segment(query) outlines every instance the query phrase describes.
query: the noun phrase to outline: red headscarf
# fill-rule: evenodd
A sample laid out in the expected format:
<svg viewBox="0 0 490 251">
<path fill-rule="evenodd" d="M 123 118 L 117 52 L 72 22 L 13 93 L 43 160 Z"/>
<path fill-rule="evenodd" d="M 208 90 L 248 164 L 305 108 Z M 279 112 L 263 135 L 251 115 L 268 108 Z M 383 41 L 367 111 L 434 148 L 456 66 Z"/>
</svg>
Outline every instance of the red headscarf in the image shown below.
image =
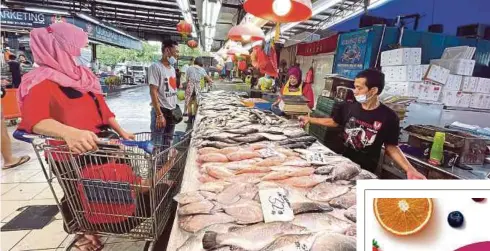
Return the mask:
<svg viewBox="0 0 490 251">
<path fill-rule="evenodd" d="M 84 66 L 77 66 L 74 61 L 74 57 L 81 56 L 81 49 L 87 45 L 88 41 L 88 35 L 80 28 L 68 23 L 55 23 L 46 28 L 37 28 L 32 30 L 30 34 L 30 45 L 35 63 L 39 66 L 23 76 L 21 84 L 18 91 L 18 96 L 19 106 L 22 106 L 22 100 L 28 94 L 30 89 L 36 85 L 47 79 L 65 87 L 71 87 L 82 92 L 92 92 L 98 94 L 102 93 L 100 83 L 97 77 L 92 73 L 90 69 Z"/>
</svg>

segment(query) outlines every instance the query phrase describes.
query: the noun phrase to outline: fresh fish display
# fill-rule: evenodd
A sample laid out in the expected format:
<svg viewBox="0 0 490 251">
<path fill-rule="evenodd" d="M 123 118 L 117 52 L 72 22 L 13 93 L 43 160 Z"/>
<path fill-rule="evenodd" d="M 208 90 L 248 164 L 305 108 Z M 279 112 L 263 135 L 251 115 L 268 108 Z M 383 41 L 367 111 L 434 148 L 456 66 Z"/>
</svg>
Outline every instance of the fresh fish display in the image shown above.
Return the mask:
<svg viewBox="0 0 490 251">
<path fill-rule="evenodd" d="M 231 161 L 239 161 L 249 159 L 260 158 L 261 155 L 257 152 L 244 150 L 239 150 L 239 151 L 231 153 L 225 156 Z"/>
<path fill-rule="evenodd" d="M 260 251 L 286 251 L 290 250 L 292 251 L 304 249 L 302 250 L 309 250 L 313 244 L 316 238 L 317 234 L 288 234 L 277 238 L 274 242 L 269 245 Z M 301 249 L 298 248 L 298 243 L 299 245 Z"/>
<path fill-rule="evenodd" d="M 350 220 L 349 219 L 344 216 L 346 215 L 344 215 L 347 210 L 345 209 L 339 209 L 335 208 L 330 212 L 328 212 L 328 214 L 333 216 L 337 218 L 346 222 L 350 222 Z"/>
<path fill-rule="evenodd" d="M 229 205 L 234 203 L 238 201 L 240 198 L 238 195 L 244 191 L 247 187 L 247 183 L 239 183 L 237 184 L 231 185 L 227 187 L 220 193 L 215 197 L 216 201 L 222 204 Z"/>
<path fill-rule="evenodd" d="M 295 160 L 289 160 L 281 164 L 284 166 L 289 166 L 302 167 L 306 167 L 310 166 L 310 163 L 302 159 L 297 160 L 297 159 Z"/>
<path fill-rule="evenodd" d="M 241 199 L 237 202 L 230 205 L 225 205 L 221 208 L 229 215 L 235 218 L 237 224 L 251 224 L 261 222 L 263 221 L 263 216 L 262 211 L 261 204 L 253 200 L 247 199 Z"/>
<path fill-rule="evenodd" d="M 201 183 L 205 183 L 210 182 L 217 181 L 218 179 L 209 175 L 205 173 L 203 173 L 198 179 Z"/>
<path fill-rule="evenodd" d="M 334 198 L 335 198 L 342 195 L 346 193 L 350 190 L 348 186 L 343 186 L 328 182 L 323 182 L 314 187 L 307 195 L 308 198 L 315 201 L 320 201 L 327 202 Z M 324 177 L 326 176 L 321 176 Z"/>
<path fill-rule="evenodd" d="M 275 157 L 270 157 L 265 159 L 261 161 L 256 163 L 255 165 L 258 166 L 268 166 L 266 167 L 274 166 L 278 166 L 282 164 L 286 159 L 285 157 L 281 156 L 273 156 Z"/>
<path fill-rule="evenodd" d="M 222 149 L 218 149 L 218 152 L 225 155 L 235 152 L 241 149 L 240 147 L 235 146 L 233 147 L 226 147 Z"/>
<path fill-rule="evenodd" d="M 334 209 L 327 204 L 323 204 L 315 202 L 294 202 L 292 203 L 291 204 L 291 208 L 292 208 L 295 215 L 303 213 L 318 212 L 330 212 Z"/>
<path fill-rule="evenodd" d="M 223 166 L 220 166 L 217 165 L 213 166 L 208 166 L 206 169 L 207 173 L 211 176 L 217 179 L 223 179 L 234 176 L 235 174 L 230 170 Z"/>
<path fill-rule="evenodd" d="M 198 154 L 202 155 L 212 153 L 219 153 L 219 149 L 212 147 L 204 147 L 198 150 Z"/>
<path fill-rule="evenodd" d="M 207 153 L 209 154 L 200 155 L 198 159 L 198 162 L 227 162 L 229 161 L 226 155 L 219 153 Z"/>
<path fill-rule="evenodd" d="M 304 227 L 310 231 L 315 232 L 327 231 L 344 234 L 347 229 L 351 227 L 351 224 L 345 221 L 339 219 L 331 215 L 327 212 L 323 212 L 321 213 L 308 213 L 296 215 L 292 223 L 298 226 Z"/>
<path fill-rule="evenodd" d="M 203 214 L 209 214 L 215 206 L 213 203 L 207 200 L 202 200 L 202 201 L 190 203 L 182 206 L 177 210 L 178 215 L 184 215 Z"/>
<path fill-rule="evenodd" d="M 202 147 L 211 147 L 220 149 L 228 147 L 238 146 L 240 144 L 231 144 L 218 141 L 204 141 L 199 145 Z"/>
<path fill-rule="evenodd" d="M 262 135 L 258 134 L 249 134 L 251 135 L 235 137 L 234 136 L 233 140 L 238 142 L 247 143 L 253 143 L 261 141 L 265 139 Z"/>
<path fill-rule="evenodd" d="M 182 193 L 181 193 L 175 196 L 174 199 L 176 201 L 180 204 L 183 205 L 187 204 L 201 201 L 206 199 L 197 191 L 192 191 L 194 192 Z"/>
<path fill-rule="evenodd" d="M 230 223 L 235 221 L 235 218 L 225 213 L 216 213 L 214 214 L 198 214 L 187 216 L 179 217 L 179 227 L 186 231 L 194 233 L 206 227 L 216 224 Z"/>
<path fill-rule="evenodd" d="M 206 231 L 213 231 L 219 233 L 224 233 L 228 232 L 229 228 L 233 227 L 237 227 L 239 226 L 234 224 L 228 223 L 224 224 L 218 224 L 212 225 L 201 230 L 187 239 L 178 249 L 177 247 L 177 251 L 204 251 L 204 248 L 202 246 L 202 239 Z"/>
<path fill-rule="evenodd" d="M 288 234 L 298 234 L 307 233 L 307 228 L 284 222 L 273 222 L 271 223 L 260 223 L 241 228 L 230 228 L 228 233 L 221 234 L 211 231 L 206 232 L 203 238 L 203 245 L 204 249 L 209 250 L 222 246 L 228 245 L 243 248 L 247 250 L 260 250 L 271 244 L 279 237 Z"/>
<path fill-rule="evenodd" d="M 298 142 L 294 143 L 281 145 L 282 147 L 290 149 L 304 149 L 308 148 L 308 145 L 306 143 L 302 142 Z"/>
<path fill-rule="evenodd" d="M 246 168 L 240 169 L 240 170 L 236 172 L 236 174 L 251 173 L 267 173 L 271 171 L 271 168 L 266 166 L 253 166 L 253 165 L 251 166 Z"/>
<path fill-rule="evenodd" d="M 374 174 L 366 170 L 362 169 L 361 169 L 360 173 L 351 180 L 356 180 L 373 179 L 377 179 L 378 177 Z"/>
<path fill-rule="evenodd" d="M 308 134 L 303 130 L 299 128 L 299 126 L 298 125 L 297 129 L 290 130 L 286 129 L 283 132 L 283 134 L 289 138 L 298 138 L 303 136 L 307 136 Z M 294 127 L 296 126 L 291 126 Z"/>
<path fill-rule="evenodd" d="M 216 196 L 216 193 L 211 192 L 207 191 L 200 191 L 200 194 L 207 200 L 214 200 Z"/>
<path fill-rule="evenodd" d="M 353 190 L 352 190 L 345 194 L 335 198 L 329 201 L 329 204 L 334 207 L 339 208 L 347 209 L 351 207 L 352 206 L 356 205 L 356 192 L 354 188 Z"/>
<path fill-rule="evenodd" d="M 237 129 L 232 129 L 224 130 L 224 132 L 230 133 L 234 134 L 245 135 L 251 134 L 259 132 L 259 130 L 251 128 L 239 128 Z"/>
<path fill-rule="evenodd" d="M 269 140 L 273 141 L 277 141 L 286 140 L 288 137 L 284 135 L 273 134 L 267 133 L 257 133 L 260 135 Z"/>
<path fill-rule="evenodd" d="M 233 183 L 256 183 L 260 182 L 262 177 L 266 175 L 265 173 L 244 173 L 246 174 L 241 174 L 226 178 L 225 181 L 227 181 Z"/>
<path fill-rule="evenodd" d="M 232 183 L 230 183 L 223 181 L 213 181 L 215 182 L 210 182 L 203 184 L 200 185 L 199 190 L 202 191 L 206 191 L 215 193 L 219 193 L 223 191 L 225 188 L 226 187 L 231 184 Z M 178 201 L 177 201 L 177 202 L 181 203 Z"/>
<path fill-rule="evenodd" d="M 347 210 L 344 214 L 345 217 L 354 222 L 356 222 L 357 216 L 357 210 L 356 205 L 354 205 L 348 209 Z"/>
<path fill-rule="evenodd" d="M 292 186 L 297 187 L 305 187 L 303 188 L 313 187 L 320 183 L 326 181 L 327 177 L 319 175 L 312 175 L 308 176 L 292 177 L 285 179 L 276 181 L 278 182 Z"/>
<path fill-rule="evenodd" d="M 352 226 L 348 229 L 346 230 L 345 235 L 350 236 L 356 237 L 357 235 L 357 230 L 355 225 Z"/>
<path fill-rule="evenodd" d="M 268 181 L 275 180 L 282 180 L 291 177 L 289 174 L 289 172 L 283 171 L 274 171 L 272 172 L 271 172 L 262 177 L 262 180 Z"/>
<path fill-rule="evenodd" d="M 310 250 L 311 251 L 356 251 L 357 247 L 356 246 L 356 238 L 336 233 L 326 232 L 317 237 Z"/>
</svg>

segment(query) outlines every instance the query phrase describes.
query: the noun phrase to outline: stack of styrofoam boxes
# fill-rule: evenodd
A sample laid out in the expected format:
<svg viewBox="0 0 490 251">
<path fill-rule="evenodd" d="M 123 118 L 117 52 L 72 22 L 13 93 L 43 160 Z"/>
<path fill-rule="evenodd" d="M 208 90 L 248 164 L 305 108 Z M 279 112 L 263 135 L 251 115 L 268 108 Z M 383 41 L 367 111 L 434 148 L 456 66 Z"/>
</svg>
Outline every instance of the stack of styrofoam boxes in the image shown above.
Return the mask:
<svg viewBox="0 0 490 251">
<path fill-rule="evenodd" d="M 475 65 L 475 61 L 471 59 L 475 52 L 475 47 L 460 46 L 458 47 L 454 47 L 446 48 L 441 59 L 431 60 L 431 64 L 442 66 L 450 70 L 450 74 L 443 90 L 441 101 L 447 106 L 468 107 L 483 109 L 490 109 L 490 79 L 474 77 L 472 76 Z"/>
<path fill-rule="evenodd" d="M 423 77 L 424 82 L 422 92 L 419 96 L 419 100 L 435 101 L 439 101 L 443 87 L 446 83 L 448 79 L 449 75 L 449 70 L 443 67 L 436 65 L 431 64 L 428 69 L 426 73 Z"/>
<path fill-rule="evenodd" d="M 427 67 L 421 65 L 421 48 L 403 48 L 381 52 L 381 62 L 382 70 L 385 75 L 385 88 L 383 92 L 387 94 L 412 97 L 418 97 L 423 86 L 422 81 L 423 69 Z"/>
</svg>

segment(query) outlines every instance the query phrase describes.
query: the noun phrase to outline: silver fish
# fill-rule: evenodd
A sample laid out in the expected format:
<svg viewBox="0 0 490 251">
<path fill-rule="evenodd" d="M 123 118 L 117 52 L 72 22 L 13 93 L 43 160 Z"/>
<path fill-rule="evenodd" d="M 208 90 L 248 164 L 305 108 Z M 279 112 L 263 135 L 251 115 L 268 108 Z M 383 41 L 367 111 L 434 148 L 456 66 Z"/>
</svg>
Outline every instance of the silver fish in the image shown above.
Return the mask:
<svg viewBox="0 0 490 251">
<path fill-rule="evenodd" d="M 313 234 L 298 234 L 284 235 L 278 238 L 272 243 L 266 247 L 260 250 L 263 251 L 288 251 L 305 250 L 309 250 L 313 244 L 316 238 L 317 234 L 311 233 Z"/>
<path fill-rule="evenodd" d="M 330 205 L 337 208 L 341 208 L 346 209 L 351 207 L 352 206 L 356 205 L 356 190 L 354 189 L 347 193 L 331 200 L 329 202 Z"/>
<path fill-rule="evenodd" d="M 199 192 L 195 191 L 191 192 L 185 193 L 180 193 L 175 196 L 174 199 L 176 201 L 181 205 L 197 202 L 205 200 L 205 199 Z"/>
<path fill-rule="evenodd" d="M 291 203 L 291 208 L 292 208 L 295 215 L 303 213 L 316 212 L 328 212 L 333 211 L 333 208 L 326 204 L 323 204 L 315 202 L 302 202 L 294 203 L 295 202 Z"/>
<path fill-rule="evenodd" d="M 306 233 L 307 229 L 287 222 L 273 222 L 269 223 L 260 223 L 237 229 L 230 228 L 229 232 L 222 235 L 212 231 L 207 231 L 203 238 L 203 245 L 204 249 L 209 250 L 222 246 L 227 246 L 227 245 L 239 247 L 249 250 L 259 250 L 265 247 L 282 235 L 291 234 L 299 234 Z"/>
<path fill-rule="evenodd" d="M 374 174 L 366 170 L 362 169 L 358 175 L 352 178 L 352 180 L 356 180 L 373 179 L 377 179 L 378 177 Z"/>
<path fill-rule="evenodd" d="M 335 198 L 344 194 L 348 192 L 350 187 L 346 186 L 342 186 L 327 182 L 323 182 L 315 186 L 311 191 L 307 193 L 307 197 L 312 200 L 316 201 L 320 201 L 327 202 L 334 198 Z"/>
<path fill-rule="evenodd" d="M 266 133 L 257 133 L 260 135 L 269 140 L 274 141 L 279 141 L 284 140 L 288 138 L 287 136 L 274 134 Z"/>
<path fill-rule="evenodd" d="M 223 205 L 223 210 L 228 214 L 236 219 L 236 224 L 251 224 L 261 222 L 264 220 L 262 210 L 261 204 L 255 201 L 248 199 L 242 199 L 237 202 L 230 205 Z"/>
<path fill-rule="evenodd" d="M 299 129 L 291 130 L 285 130 L 284 129 L 283 134 L 289 137 L 290 138 L 296 138 L 308 135 L 303 129 L 297 128 Z"/>
<path fill-rule="evenodd" d="M 194 233 L 206 227 L 216 224 L 230 223 L 235 221 L 235 219 L 227 214 L 223 213 L 218 213 L 214 214 L 199 214 L 181 217 L 179 217 L 179 226 L 185 231 Z"/>
<path fill-rule="evenodd" d="M 246 136 L 236 137 L 232 138 L 234 141 L 246 143 L 253 143 L 258 142 L 264 139 L 264 137 L 262 135 L 258 134 L 251 134 Z"/>
<path fill-rule="evenodd" d="M 228 232 L 229 228 L 233 227 L 237 227 L 239 226 L 234 224 L 228 223 L 224 224 L 217 224 L 209 226 L 201 230 L 195 234 L 190 236 L 177 250 L 178 251 L 204 251 L 204 248 L 202 246 L 202 239 L 206 231 L 212 231 L 220 233 L 224 233 Z"/>
<path fill-rule="evenodd" d="M 357 209 L 356 205 L 355 205 L 351 207 L 344 213 L 345 217 L 354 222 L 356 222 L 357 218 L 356 219 L 357 215 Z"/>
<path fill-rule="evenodd" d="M 356 238 L 336 233 L 325 232 L 317 237 L 310 250 L 311 251 L 356 251 L 357 247 L 356 246 Z"/>
<path fill-rule="evenodd" d="M 177 213 L 182 216 L 186 215 L 201 214 L 209 214 L 215 206 L 212 202 L 206 200 L 202 200 L 202 201 L 190 203 L 182 206 L 178 208 Z"/>
<path fill-rule="evenodd" d="M 328 231 L 332 232 L 341 233 L 343 234 L 351 225 L 351 224 L 345 221 L 339 219 L 331 215 L 327 212 L 320 213 L 309 213 L 296 215 L 292 223 L 298 226 L 306 227 L 309 231 L 314 232 Z"/>
<path fill-rule="evenodd" d="M 246 135 L 258 132 L 259 131 L 258 129 L 248 128 L 240 128 L 236 129 L 231 129 L 223 130 L 228 133 L 235 134 L 236 137 L 236 134 L 242 135 Z"/>
</svg>

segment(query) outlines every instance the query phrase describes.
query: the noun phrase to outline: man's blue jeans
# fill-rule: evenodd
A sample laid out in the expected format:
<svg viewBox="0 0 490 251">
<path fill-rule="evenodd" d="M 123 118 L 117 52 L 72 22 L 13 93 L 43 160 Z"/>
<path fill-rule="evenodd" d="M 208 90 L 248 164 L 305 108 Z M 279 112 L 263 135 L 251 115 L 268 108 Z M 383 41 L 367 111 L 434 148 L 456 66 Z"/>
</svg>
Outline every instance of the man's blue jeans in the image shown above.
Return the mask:
<svg viewBox="0 0 490 251">
<path fill-rule="evenodd" d="M 152 108 L 151 113 L 151 126 L 150 124 L 152 135 L 152 141 L 156 148 L 157 148 L 161 151 L 165 150 L 166 148 L 170 147 L 173 141 L 173 137 L 175 128 L 175 124 L 168 123 L 171 122 L 169 118 L 164 114 L 164 116 L 167 122 L 164 128 L 157 128 L 156 125 L 156 113 L 154 109 L 155 108 Z"/>
</svg>

